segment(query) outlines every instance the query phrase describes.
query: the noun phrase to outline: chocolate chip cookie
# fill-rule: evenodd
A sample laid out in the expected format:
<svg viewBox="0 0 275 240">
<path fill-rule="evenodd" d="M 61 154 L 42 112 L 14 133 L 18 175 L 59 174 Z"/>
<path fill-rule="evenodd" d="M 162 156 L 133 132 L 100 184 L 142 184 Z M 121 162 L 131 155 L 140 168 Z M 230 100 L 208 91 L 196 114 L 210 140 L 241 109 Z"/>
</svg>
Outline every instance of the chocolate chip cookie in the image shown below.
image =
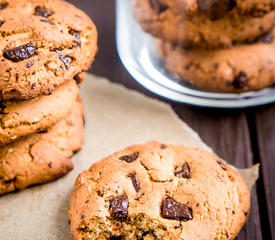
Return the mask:
<svg viewBox="0 0 275 240">
<path fill-rule="evenodd" d="M 74 79 L 56 88 L 56 90 L 50 95 L 41 95 L 33 99 L 22 101 L 0 103 L 0 146 L 16 140 L 23 136 L 29 135 L 37 132 L 42 131 L 50 127 L 56 123 L 62 118 L 68 114 L 72 107 L 79 93 L 79 88 Z"/>
<path fill-rule="evenodd" d="M 73 167 L 70 157 L 77 151 L 81 149 L 83 138 L 83 107 L 80 99 L 77 99 L 71 109 L 70 114 L 60 121 L 54 126 L 46 131 L 41 132 L 24 138 L 16 142 L 12 143 L 0 148 L 0 195 L 18 190 L 22 190 L 29 186 L 48 182 L 63 176 L 69 172 Z"/>
<path fill-rule="evenodd" d="M 159 40 L 157 42 L 157 47 L 160 57 L 163 61 L 166 69 L 173 75 L 182 80 L 186 81 L 199 88 L 211 91 L 220 92 L 228 92 L 237 93 L 249 91 L 255 91 L 263 89 L 272 85 L 275 83 L 275 57 L 273 53 L 275 50 L 275 42 L 274 38 L 275 34 L 275 30 L 272 32 L 264 35 L 260 37 L 253 43 L 235 46 L 230 49 L 207 50 L 203 49 L 193 49 L 185 50 L 170 43 Z"/>
<path fill-rule="evenodd" d="M 88 69 L 94 58 L 97 48 L 97 34 L 96 27 L 87 15 L 67 2 L 60 0 L 6 0 L 0 2 L 0 97 L 0 101 L 15 100 L 24 100 L 36 97 L 41 94 L 48 94 L 53 92 L 56 87 L 77 76 L 82 72 Z"/>
<path fill-rule="evenodd" d="M 238 173 L 227 164 L 216 156 L 205 151 L 188 147 L 164 144 L 156 142 L 150 142 L 145 144 L 133 146 L 112 155 L 95 164 L 88 170 L 80 174 L 75 183 L 75 189 L 71 196 L 68 216 L 71 223 L 71 233 L 74 240 L 101 239 L 120 239 L 124 240 L 139 239 L 201 240 L 234 239 L 244 224 L 249 213 L 250 205 L 249 191 Z"/>
<path fill-rule="evenodd" d="M 209 48 L 229 48 L 236 44 L 241 43 L 250 42 L 271 30 L 275 23 L 275 1 L 261 1 L 255 0 L 251 1 L 213 0 L 134 0 L 133 3 L 134 14 L 144 30 L 156 37 L 182 46 L 188 48 L 194 47 Z"/>
</svg>

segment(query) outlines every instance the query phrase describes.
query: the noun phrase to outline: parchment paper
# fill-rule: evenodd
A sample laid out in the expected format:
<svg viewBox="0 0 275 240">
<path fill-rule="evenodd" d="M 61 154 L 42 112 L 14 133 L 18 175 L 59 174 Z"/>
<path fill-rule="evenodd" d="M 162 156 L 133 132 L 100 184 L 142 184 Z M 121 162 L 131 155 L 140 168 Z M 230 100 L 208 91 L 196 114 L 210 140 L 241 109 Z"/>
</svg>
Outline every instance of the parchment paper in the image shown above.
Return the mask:
<svg viewBox="0 0 275 240">
<path fill-rule="evenodd" d="M 85 82 L 82 86 L 82 96 L 84 101 L 86 116 L 85 139 L 83 150 L 73 157 L 75 169 L 66 176 L 54 182 L 40 186 L 33 187 L 21 192 L 15 193 L 0 197 L 0 240 L 66 240 L 70 239 L 69 228 L 67 217 L 67 210 L 69 202 L 69 196 L 73 189 L 74 182 L 78 174 L 85 169 L 89 168 L 93 163 L 114 152 L 133 144 L 137 144 L 152 140 L 159 140 L 167 143 L 182 144 L 211 150 L 206 144 L 202 142 L 198 135 L 183 122 L 179 119 L 170 106 L 159 101 L 146 97 L 139 93 L 127 89 L 122 86 L 110 82 L 104 79 L 90 75 L 88 75 Z M 254 168 L 241 171 L 241 172 L 250 188 L 258 177 L 258 166 L 254 166 Z"/>
</svg>

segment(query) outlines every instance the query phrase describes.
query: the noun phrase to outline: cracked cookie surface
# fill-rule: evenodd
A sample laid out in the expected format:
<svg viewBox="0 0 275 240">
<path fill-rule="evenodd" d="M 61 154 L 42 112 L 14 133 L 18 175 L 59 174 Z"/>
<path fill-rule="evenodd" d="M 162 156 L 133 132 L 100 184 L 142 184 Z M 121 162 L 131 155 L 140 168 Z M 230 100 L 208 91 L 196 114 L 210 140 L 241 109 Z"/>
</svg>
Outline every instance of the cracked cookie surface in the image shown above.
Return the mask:
<svg viewBox="0 0 275 240">
<path fill-rule="evenodd" d="M 12 142 L 20 138 L 46 129 L 52 126 L 69 113 L 80 91 L 78 86 L 75 80 L 71 80 L 56 88 L 56 90 L 50 95 L 41 95 L 33 99 L 22 101 L 0 103 L 0 148 L 5 144 Z"/>
<path fill-rule="evenodd" d="M 237 1 L 233 4 L 228 0 L 206 0 L 185 0 L 133 0 L 133 9 L 135 16 L 140 23 L 143 29 L 156 37 L 189 48 L 194 47 L 211 48 L 229 48 L 236 44 L 252 41 L 259 36 L 271 30 L 275 23 L 275 1 Z M 226 6 L 218 6 L 218 9 L 210 10 L 208 2 L 212 2 L 217 3 L 222 2 L 229 2 Z M 199 8 L 197 2 L 203 2 L 202 7 L 206 12 L 205 15 Z M 221 13 L 222 16 L 216 15 Z M 226 8 L 225 10 L 219 8 Z"/>
<path fill-rule="evenodd" d="M 77 151 L 81 150 L 83 139 L 83 108 L 81 100 L 79 98 L 72 107 L 71 111 L 68 115 L 47 131 L 28 136 L 16 142 L 4 146 L 0 148 L 0 195 L 18 190 L 22 190 L 29 186 L 48 182 L 61 177 L 69 172 L 73 167 L 70 157 Z"/>
<path fill-rule="evenodd" d="M 166 69 L 180 80 L 188 82 L 197 87 L 203 89 L 216 92 L 233 92 L 237 93 L 260 90 L 272 86 L 275 82 L 275 58 L 273 52 L 275 49 L 275 42 L 274 40 L 275 32 L 274 28 L 273 31 L 258 38 L 256 42 L 250 44 L 246 44 L 235 46 L 230 49 L 219 49 L 215 50 L 193 49 L 185 50 L 179 47 L 176 47 L 169 43 L 157 39 L 157 50 L 160 57 L 163 61 Z"/>
<path fill-rule="evenodd" d="M 15 100 L 24 100 L 36 97 L 41 94 L 48 94 L 53 92 L 55 88 L 76 76 L 89 68 L 93 60 L 97 50 L 97 33 L 95 25 L 85 13 L 66 2 L 61 0 L 6 0 L 1 2 L 0 15 L 0 101 Z"/>
<path fill-rule="evenodd" d="M 203 150 L 182 146 L 164 144 L 157 142 L 150 142 L 145 144 L 132 146 L 114 154 L 96 163 L 88 170 L 80 174 L 75 183 L 75 189 L 71 196 L 68 215 L 71 226 L 71 234 L 74 240 L 84 240 L 89 239 L 100 240 L 109 239 L 132 240 L 144 239 L 173 240 L 179 239 L 186 240 L 217 240 L 234 239 L 245 222 L 249 213 L 250 205 L 249 191 L 238 173 L 216 156 Z"/>
</svg>

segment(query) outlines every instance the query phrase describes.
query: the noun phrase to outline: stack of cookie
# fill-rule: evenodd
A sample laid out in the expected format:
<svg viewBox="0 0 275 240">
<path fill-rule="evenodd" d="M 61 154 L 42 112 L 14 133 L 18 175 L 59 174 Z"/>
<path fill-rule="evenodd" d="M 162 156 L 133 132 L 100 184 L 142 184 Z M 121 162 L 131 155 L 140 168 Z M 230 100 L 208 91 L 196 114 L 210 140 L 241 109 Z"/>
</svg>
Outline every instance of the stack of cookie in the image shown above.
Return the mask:
<svg viewBox="0 0 275 240">
<path fill-rule="evenodd" d="M 133 0 L 133 4 L 135 16 L 142 25 L 143 29 L 159 39 L 157 42 L 157 50 L 166 67 L 169 72 L 178 77 L 187 81 L 197 87 L 212 91 L 223 92 L 242 92 L 259 90 L 270 86 L 275 83 L 275 56 L 272 51 L 275 51 L 275 41 L 273 40 L 275 20 L 275 1 L 271 0 L 158 0 Z"/>
<path fill-rule="evenodd" d="M 97 34 L 96 27 L 86 14 L 72 5 L 61 0 L 7 0 L 0 2 L 0 52 L 1 56 L 0 67 L 0 195 L 17 190 L 23 189 L 31 185 L 44 183 L 62 176 L 72 169 L 70 158 L 75 152 L 81 149 L 83 138 L 83 108 L 79 92 L 79 84 L 83 81 L 84 71 L 88 69 L 94 58 L 97 48 Z"/>
</svg>

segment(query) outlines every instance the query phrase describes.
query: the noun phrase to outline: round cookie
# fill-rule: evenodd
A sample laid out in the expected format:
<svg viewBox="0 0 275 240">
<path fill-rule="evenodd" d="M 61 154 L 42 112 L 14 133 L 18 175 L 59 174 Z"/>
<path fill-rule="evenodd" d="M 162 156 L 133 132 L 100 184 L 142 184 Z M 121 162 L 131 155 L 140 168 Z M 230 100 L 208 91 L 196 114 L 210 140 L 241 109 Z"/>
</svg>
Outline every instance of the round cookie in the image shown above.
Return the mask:
<svg viewBox="0 0 275 240">
<path fill-rule="evenodd" d="M 97 32 L 94 24 L 87 15 L 67 2 L 60 0 L 8 0 L 0 2 L 0 101 L 15 100 L 24 100 L 36 97 L 41 94 L 48 94 L 54 91 L 55 88 L 76 76 L 89 68 L 93 60 L 97 50 Z"/>
<path fill-rule="evenodd" d="M 269 11 L 261 11 L 262 14 L 256 14 L 252 10 L 256 11 L 254 7 L 249 13 L 242 13 L 238 7 L 244 2 L 248 3 L 252 1 L 238 1 L 238 5 L 234 5 L 227 11 L 215 10 L 215 13 L 223 14 L 216 19 L 210 18 L 211 13 L 205 14 L 198 10 L 198 6 L 193 1 L 167 0 L 133 0 L 134 15 L 140 23 L 143 29 L 156 37 L 182 46 L 187 48 L 196 47 L 207 48 L 211 49 L 216 48 L 229 48 L 238 43 L 251 42 L 259 36 L 268 32 L 275 24 L 275 1 Z M 203 3 L 209 1 L 202 0 Z M 217 2 L 227 0 L 218 0 Z"/>
<path fill-rule="evenodd" d="M 16 140 L 21 137 L 32 134 L 36 132 L 42 131 L 50 127 L 56 123 L 62 118 L 68 114 L 72 107 L 79 93 L 79 88 L 77 84 L 74 80 L 72 80 L 58 87 L 51 95 L 41 95 L 36 98 L 29 100 L 25 101 L 9 102 L 1 103 L 0 108 L 0 146 Z"/>
<path fill-rule="evenodd" d="M 203 14 L 207 15 L 210 19 L 218 19 L 222 17 L 227 13 L 234 8 L 238 10 L 238 12 L 243 13 L 248 13 L 254 16 L 258 15 L 259 16 L 264 14 L 275 9 L 275 4 L 274 0 L 150 0 L 151 5 L 158 9 L 167 7 L 179 12 L 180 13 L 185 15 L 190 16 L 197 14 Z"/>
<path fill-rule="evenodd" d="M 250 196 L 246 185 L 238 173 L 216 156 L 203 150 L 183 146 L 169 145 L 154 142 L 150 142 L 145 144 L 132 146 L 114 154 L 96 163 L 88 170 L 80 174 L 75 183 L 75 189 L 71 196 L 68 216 L 71 223 L 71 233 L 73 240 L 102 239 L 118 239 L 125 240 L 144 239 L 148 240 L 155 239 L 175 240 L 179 239 L 186 240 L 217 240 L 234 239 L 247 219 L 250 207 Z"/>
<path fill-rule="evenodd" d="M 216 92 L 226 92 L 237 93 L 260 90 L 269 87 L 275 83 L 275 57 L 273 53 L 275 50 L 275 41 L 273 37 L 275 33 L 275 29 L 273 32 L 260 37 L 255 43 L 236 46 L 230 49 L 221 49 L 213 50 L 195 49 L 185 50 L 181 48 L 160 40 L 157 41 L 157 50 L 161 59 L 162 59 L 167 70 L 173 75 L 180 79 L 188 82 L 199 88 Z"/>
<path fill-rule="evenodd" d="M 22 190 L 29 186 L 48 182 L 63 176 L 69 172 L 73 167 L 70 158 L 74 152 L 81 150 L 83 139 L 83 109 L 81 100 L 79 100 L 74 102 L 72 109 L 69 115 L 68 115 L 47 131 L 35 134 L 24 138 L 16 142 L 12 143 L 0 148 L 0 195 L 15 191 L 16 190 Z"/>
</svg>

